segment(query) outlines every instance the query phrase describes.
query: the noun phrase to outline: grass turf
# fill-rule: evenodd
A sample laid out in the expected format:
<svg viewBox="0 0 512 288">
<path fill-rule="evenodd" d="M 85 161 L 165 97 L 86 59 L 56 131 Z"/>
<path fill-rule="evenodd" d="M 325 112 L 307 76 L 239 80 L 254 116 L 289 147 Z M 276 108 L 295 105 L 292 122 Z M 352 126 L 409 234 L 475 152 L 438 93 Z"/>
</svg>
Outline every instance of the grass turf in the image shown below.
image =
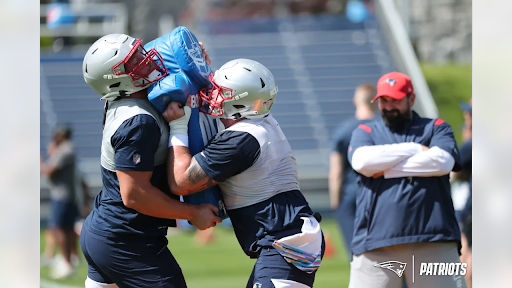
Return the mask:
<svg viewBox="0 0 512 288">
<path fill-rule="evenodd" d="M 200 246 L 195 243 L 193 231 L 179 231 L 173 232 L 168 236 L 169 242 L 169 248 L 177 260 L 182 269 L 189 288 L 213 287 L 236 288 L 245 287 L 255 261 L 247 257 L 242 251 L 231 229 L 215 228 L 215 241 L 205 246 Z M 349 265 L 338 227 L 334 219 L 324 219 L 321 224 L 324 232 L 331 240 L 336 252 L 333 257 L 325 257 L 316 277 L 315 287 L 347 287 L 349 279 Z M 67 279 L 54 282 L 73 286 L 82 287 L 87 274 L 87 266 L 82 255 L 82 263 L 75 274 Z M 42 279 L 50 280 L 48 267 L 44 267 L 40 270 Z M 44 247 L 44 238 L 41 232 L 41 254 Z"/>
</svg>

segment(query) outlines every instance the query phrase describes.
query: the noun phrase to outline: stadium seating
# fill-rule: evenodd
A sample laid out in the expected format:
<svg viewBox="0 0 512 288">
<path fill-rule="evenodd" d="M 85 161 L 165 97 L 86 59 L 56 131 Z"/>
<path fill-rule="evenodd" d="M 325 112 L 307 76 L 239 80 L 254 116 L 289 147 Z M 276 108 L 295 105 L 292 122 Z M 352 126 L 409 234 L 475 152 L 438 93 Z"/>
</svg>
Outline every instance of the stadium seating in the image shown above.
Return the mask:
<svg viewBox="0 0 512 288">
<path fill-rule="evenodd" d="M 378 22 L 374 19 L 359 23 L 352 23 L 342 16 L 314 16 L 277 19 L 235 20 L 210 21 L 201 23 L 194 32 L 206 45 L 215 69 L 229 60 L 236 58 L 248 58 L 261 62 L 272 71 L 279 87 L 279 93 L 272 110 L 289 140 L 297 159 L 301 179 L 326 179 L 331 136 L 337 125 L 353 115 L 352 99 L 354 88 L 362 82 L 376 83 L 380 75 L 394 70 L 387 45 L 380 33 Z M 41 51 L 41 151 L 45 155 L 46 145 L 50 139 L 52 126 L 56 123 L 69 123 L 74 130 L 74 141 L 82 168 L 89 179 L 99 177 L 99 163 L 103 106 L 99 96 L 83 80 L 81 69 L 82 61 L 85 51 L 63 52 L 56 54 Z"/>
</svg>

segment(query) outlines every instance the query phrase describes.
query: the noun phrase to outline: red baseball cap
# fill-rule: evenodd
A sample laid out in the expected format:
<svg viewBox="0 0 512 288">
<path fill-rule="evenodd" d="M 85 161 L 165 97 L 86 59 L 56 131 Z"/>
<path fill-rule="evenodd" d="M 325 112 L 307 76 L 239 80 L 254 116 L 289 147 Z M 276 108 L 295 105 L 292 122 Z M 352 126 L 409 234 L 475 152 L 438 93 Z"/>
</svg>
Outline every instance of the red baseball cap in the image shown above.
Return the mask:
<svg viewBox="0 0 512 288">
<path fill-rule="evenodd" d="M 394 71 L 396 72 L 391 72 L 384 75 L 378 80 L 377 87 L 377 95 L 373 98 L 372 103 L 376 101 L 380 96 L 387 96 L 399 100 L 403 99 L 407 94 L 413 94 L 414 92 L 413 86 L 410 78 L 405 74 Z"/>
</svg>

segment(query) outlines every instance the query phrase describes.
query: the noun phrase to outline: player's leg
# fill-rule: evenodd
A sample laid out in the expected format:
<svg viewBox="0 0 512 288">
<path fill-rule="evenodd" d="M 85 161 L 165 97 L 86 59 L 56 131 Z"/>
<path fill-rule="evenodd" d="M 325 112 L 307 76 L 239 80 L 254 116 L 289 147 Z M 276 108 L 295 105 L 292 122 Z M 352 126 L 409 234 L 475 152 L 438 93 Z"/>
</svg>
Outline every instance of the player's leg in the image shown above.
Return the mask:
<svg viewBox="0 0 512 288">
<path fill-rule="evenodd" d="M 108 284 L 97 282 L 87 277 L 86 281 L 85 282 L 85 288 L 118 288 L 120 287 L 115 284 L 116 283 Z"/>
<path fill-rule="evenodd" d="M 83 253 L 88 265 L 88 273 L 87 278 L 85 282 L 85 288 L 114 288 L 118 287 L 106 274 L 101 271 L 92 258 L 90 254 L 108 253 L 108 251 L 104 251 L 101 249 L 105 246 L 98 245 L 97 240 L 89 236 L 90 232 L 88 231 L 86 227 L 83 227 L 80 238 L 80 242 L 82 253 Z"/>
<path fill-rule="evenodd" d="M 70 257 L 71 249 L 66 231 L 73 228 L 74 219 L 69 219 L 69 209 L 67 201 L 63 200 L 52 200 L 51 207 L 52 205 L 53 228 L 54 238 L 62 256 L 63 256 L 62 261 L 58 261 L 54 266 L 50 272 L 51 278 L 58 279 L 64 278 L 70 275 L 74 272 Z"/>
<path fill-rule="evenodd" d="M 464 276 L 458 275 L 420 275 L 421 263 L 460 263 L 458 251 L 457 243 L 453 242 L 430 242 L 428 243 L 417 243 L 407 244 L 411 260 L 412 258 L 412 254 L 415 254 L 414 283 L 412 283 L 412 277 L 406 274 L 406 279 L 408 287 L 413 288 L 445 287 L 448 288 L 466 288 Z"/>
<path fill-rule="evenodd" d="M 54 237 L 51 224 L 49 220 L 48 227 L 44 232 L 45 246 L 43 254 L 41 256 L 41 266 L 46 266 L 51 264 L 52 263 L 55 252 L 56 243 Z"/>
<path fill-rule="evenodd" d="M 140 237 L 128 236 L 127 238 L 111 239 L 100 236 L 83 229 L 81 238 L 85 239 L 82 243 L 82 249 L 87 249 L 86 258 L 89 264 L 94 263 L 93 267 L 97 268 L 96 270 L 103 279 L 99 279 L 98 275 L 94 275 L 89 274 L 89 278 L 97 282 L 104 283 L 110 283 L 106 279 L 110 280 L 115 283 L 121 288 L 186 288 L 185 280 L 180 267 L 167 247 L 167 239 L 164 237 Z"/>
<path fill-rule="evenodd" d="M 349 288 L 364 288 L 368 287 L 377 288 L 402 288 L 403 282 L 403 278 L 398 276 L 396 273 L 391 270 L 373 266 L 377 264 L 388 261 L 398 261 L 403 262 L 394 249 L 390 247 L 385 247 L 363 253 L 358 255 L 354 255 L 351 264 Z"/>
<path fill-rule="evenodd" d="M 65 236 L 68 248 L 69 247 L 71 263 L 77 267 L 79 263 L 78 248 L 78 236 L 75 230 L 75 223 L 78 218 L 79 214 L 78 208 L 74 202 L 68 200 L 66 211 L 66 216 L 68 223 L 66 223 Z"/>
<path fill-rule="evenodd" d="M 306 288 L 313 287 L 316 271 L 310 274 L 300 270 L 292 264 L 288 263 L 273 247 L 264 247 L 262 250 L 254 267 L 253 274 L 251 275 L 252 283 L 248 283 L 247 287 L 258 288 L 285 288 L 283 287 L 292 288 Z"/>
</svg>

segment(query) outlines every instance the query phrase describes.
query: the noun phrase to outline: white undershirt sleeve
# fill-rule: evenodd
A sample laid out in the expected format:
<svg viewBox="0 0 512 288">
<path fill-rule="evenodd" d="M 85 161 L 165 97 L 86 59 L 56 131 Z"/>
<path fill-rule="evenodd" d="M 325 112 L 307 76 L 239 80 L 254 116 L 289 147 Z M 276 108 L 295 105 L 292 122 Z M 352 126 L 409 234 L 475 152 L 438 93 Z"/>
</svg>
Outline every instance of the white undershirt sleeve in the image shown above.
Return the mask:
<svg viewBox="0 0 512 288">
<path fill-rule="evenodd" d="M 404 143 L 363 146 L 356 149 L 353 154 L 351 163 L 353 169 L 367 177 L 370 177 L 377 173 L 385 171 L 414 155 L 423 151 L 421 144 L 410 142 Z"/>
<path fill-rule="evenodd" d="M 447 175 L 452 171 L 455 161 L 452 155 L 439 147 L 435 146 L 426 151 L 421 152 L 399 163 L 395 166 L 385 171 L 383 176 L 387 179 L 391 178 L 412 177 L 430 177 Z"/>
</svg>

